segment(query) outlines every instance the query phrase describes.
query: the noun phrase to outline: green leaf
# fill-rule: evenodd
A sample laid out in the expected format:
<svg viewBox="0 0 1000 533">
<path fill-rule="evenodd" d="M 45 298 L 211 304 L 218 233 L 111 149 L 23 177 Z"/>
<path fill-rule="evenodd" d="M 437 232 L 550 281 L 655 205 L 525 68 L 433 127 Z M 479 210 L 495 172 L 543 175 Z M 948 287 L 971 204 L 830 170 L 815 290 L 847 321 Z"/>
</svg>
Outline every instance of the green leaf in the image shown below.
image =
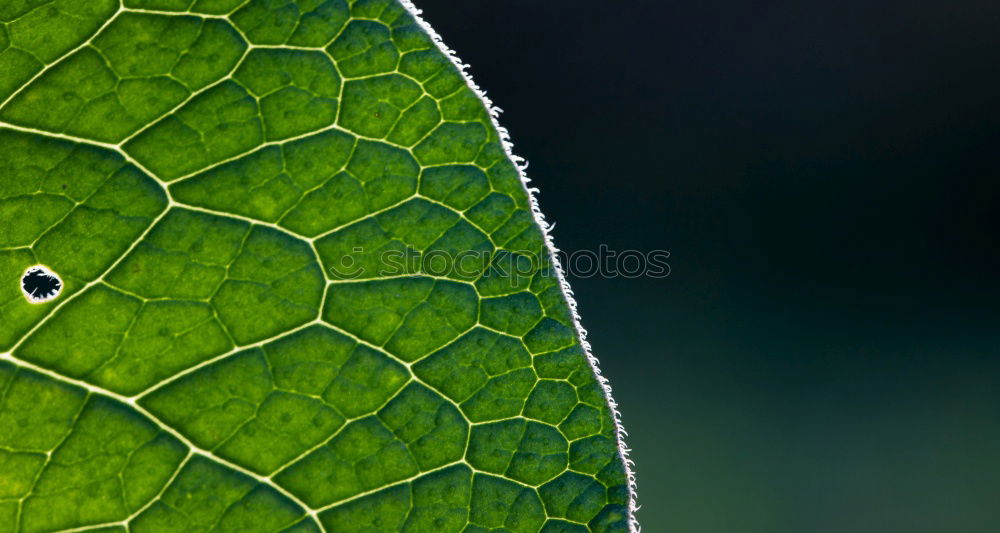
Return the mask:
<svg viewBox="0 0 1000 533">
<path fill-rule="evenodd" d="M 491 108 L 409 4 L 391 0 L 107 0 L 24 0 L 0 4 L 0 384 L 0 533 L 59 531 L 292 531 L 549 532 L 634 530 L 634 496 L 613 403 L 589 355 L 541 220 Z"/>
</svg>

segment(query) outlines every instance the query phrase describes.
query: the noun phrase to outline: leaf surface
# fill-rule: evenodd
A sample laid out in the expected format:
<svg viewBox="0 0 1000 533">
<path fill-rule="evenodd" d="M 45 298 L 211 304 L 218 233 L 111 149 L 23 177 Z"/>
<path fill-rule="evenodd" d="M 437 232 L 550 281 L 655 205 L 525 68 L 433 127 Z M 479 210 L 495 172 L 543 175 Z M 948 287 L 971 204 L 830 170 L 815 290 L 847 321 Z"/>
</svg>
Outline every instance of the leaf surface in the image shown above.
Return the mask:
<svg viewBox="0 0 1000 533">
<path fill-rule="evenodd" d="M 0 532 L 101 531 L 373 532 L 378 531 L 628 532 L 632 497 L 612 405 L 590 360 L 530 196 L 485 102 L 410 7 L 393 0 L 115 0 L 27 0 L 0 4 L 0 281 L 0 382 Z"/>
</svg>

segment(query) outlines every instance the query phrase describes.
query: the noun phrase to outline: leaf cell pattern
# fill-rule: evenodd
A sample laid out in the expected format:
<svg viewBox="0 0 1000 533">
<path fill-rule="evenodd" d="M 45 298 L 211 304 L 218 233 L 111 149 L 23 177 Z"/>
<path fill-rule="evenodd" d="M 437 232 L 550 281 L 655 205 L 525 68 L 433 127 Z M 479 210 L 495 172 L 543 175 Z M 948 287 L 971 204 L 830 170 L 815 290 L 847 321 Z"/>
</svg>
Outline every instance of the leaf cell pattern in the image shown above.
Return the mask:
<svg viewBox="0 0 1000 533">
<path fill-rule="evenodd" d="M 390 0 L 26 0 L 0 4 L 0 281 L 0 337 L 0 532 L 99 531 L 373 532 L 377 531 L 462 532 L 617 532 L 630 530 L 630 488 L 610 401 L 589 362 L 530 200 L 487 107 L 408 5 Z M 50 302 L 32 304 L 21 295 L 20 277 L 35 264 L 59 274 L 62 292 Z M 384 271 L 387 256 L 401 258 L 391 274 Z"/>
</svg>

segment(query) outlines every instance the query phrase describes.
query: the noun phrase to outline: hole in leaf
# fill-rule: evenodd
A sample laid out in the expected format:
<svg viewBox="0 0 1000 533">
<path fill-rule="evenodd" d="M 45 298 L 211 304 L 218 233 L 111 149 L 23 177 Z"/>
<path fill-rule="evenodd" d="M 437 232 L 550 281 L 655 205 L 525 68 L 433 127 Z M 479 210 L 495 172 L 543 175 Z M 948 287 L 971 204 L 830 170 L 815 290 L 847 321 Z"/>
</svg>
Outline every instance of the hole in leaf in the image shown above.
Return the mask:
<svg viewBox="0 0 1000 533">
<path fill-rule="evenodd" d="M 28 301 L 35 304 L 42 303 L 55 299 L 60 293 L 63 287 L 63 283 L 59 276 L 48 268 L 43 265 L 35 265 L 27 269 L 21 279 L 21 286 L 22 292 Z"/>
</svg>

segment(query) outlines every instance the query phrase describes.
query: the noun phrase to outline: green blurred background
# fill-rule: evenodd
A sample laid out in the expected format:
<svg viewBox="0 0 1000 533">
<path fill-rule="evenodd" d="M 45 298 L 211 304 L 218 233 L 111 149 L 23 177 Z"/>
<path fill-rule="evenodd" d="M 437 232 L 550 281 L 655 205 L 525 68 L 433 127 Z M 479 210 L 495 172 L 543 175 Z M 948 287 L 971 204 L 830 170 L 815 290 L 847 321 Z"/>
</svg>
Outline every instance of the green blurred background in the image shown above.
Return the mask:
<svg viewBox="0 0 1000 533">
<path fill-rule="evenodd" d="M 1000 293 L 997 202 L 1000 197 L 1000 2 L 829 1 L 759 2 L 418 0 L 417 4 L 504 112 L 502 118 L 541 193 L 541 207 L 556 224 L 555 242 L 566 251 L 598 249 L 670 250 L 672 274 L 664 279 L 571 279 L 590 338 L 619 400 L 637 466 L 643 531 L 675 533 L 750 532 L 1000 532 Z"/>
</svg>

